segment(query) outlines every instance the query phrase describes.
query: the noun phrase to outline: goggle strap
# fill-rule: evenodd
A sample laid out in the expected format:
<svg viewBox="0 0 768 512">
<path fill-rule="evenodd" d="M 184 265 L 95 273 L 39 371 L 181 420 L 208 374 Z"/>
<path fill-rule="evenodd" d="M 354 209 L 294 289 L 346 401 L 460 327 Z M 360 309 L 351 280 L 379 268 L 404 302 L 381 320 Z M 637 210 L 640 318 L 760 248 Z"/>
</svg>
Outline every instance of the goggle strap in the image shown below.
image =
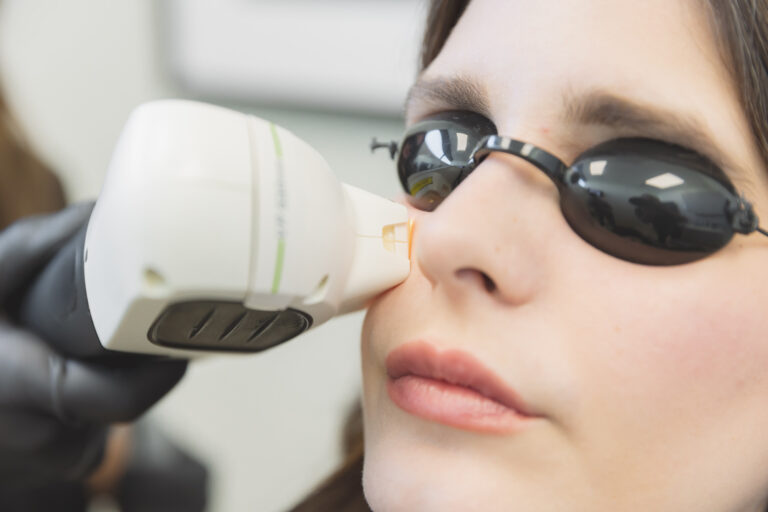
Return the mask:
<svg viewBox="0 0 768 512">
<path fill-rule="evenodd" d="M 735 207 L 731 212 L 732 219 L 731 221 L 734 231 L 744 234 L 748 234 L 760 229 L 758 226 L 759 222 L 751 204 L 743 195 L 738 197 Z"/>
<path fill-rule="evenodd" d="M 550 153 L 532 144 L 509 138 L 496 135 L 490 135 L 481 140 L 474 152 L 473 157 L 474 163 L 478 164 L 492 152 L 501 152 L 517 156 L 532 164 L 543 172 L 557 184 L 561 182 L 566 169 L 566 165 L 556 157 Z"/>
<path fill-rule="evenodd" d="M 389 152 L 391 159 L 394 160 L 398 150 L 398 143 L 395 141 L 381 142 L 375 137 L 373 137 L 369 146 L 372 153 L 381 148 L 387 148 Z"/>
</svg>

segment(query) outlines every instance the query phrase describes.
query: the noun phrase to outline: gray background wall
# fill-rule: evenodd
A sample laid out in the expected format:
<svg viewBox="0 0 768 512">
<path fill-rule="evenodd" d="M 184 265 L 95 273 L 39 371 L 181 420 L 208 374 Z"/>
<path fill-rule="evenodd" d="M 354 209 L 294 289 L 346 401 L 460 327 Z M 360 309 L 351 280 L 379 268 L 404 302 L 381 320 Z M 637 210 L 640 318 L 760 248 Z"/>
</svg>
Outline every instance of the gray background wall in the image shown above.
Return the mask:
<svg viewBox="0 0 768 512">
<path fill-rule="evenodd" d="M 339 463 L 339 436 L 345 410 L 360 393 L 359 335 L 362 313 L 336 320 L 267 353 L 242 357 L 220 356 L 193 363 L 183 382 L 151 414 L 176 439 L 207 461 L 213 472 L 211 511 L 284 510 Z M 71 201 L 93 198 L 98 194 L 113 146 L 130 109 L 150 99 L 189 96 L 173 83 L 163 66 L 162 29 L 156 3 L 149 0 L 4 0 L 0 6 L 0 66 L 3 86 L 34 147 L 58 170 Z M 327 159 L 342 180 L 392 198 L 398 191 L 393 167 L 383 153 L 371 157 L 367 148 L 371 135 L 398 138 L 401 127 L 400 120 L 274 109 L 267 106 L 234 105 L 281 124 L 314 145 Z"/>
</svg>

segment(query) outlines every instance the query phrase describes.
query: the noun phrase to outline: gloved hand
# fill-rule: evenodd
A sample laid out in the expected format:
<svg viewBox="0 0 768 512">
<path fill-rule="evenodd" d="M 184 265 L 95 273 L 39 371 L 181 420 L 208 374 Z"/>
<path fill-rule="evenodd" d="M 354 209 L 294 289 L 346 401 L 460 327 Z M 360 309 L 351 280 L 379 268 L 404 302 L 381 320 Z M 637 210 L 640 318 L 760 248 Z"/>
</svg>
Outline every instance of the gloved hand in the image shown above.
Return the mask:
<svg viewBox="0 0 768 512">
<path fill-rule="evenodd" d="M 6 314 L 8 304 L 14 302 L 40 269 L 88 220 L 92 204 L 73 206 L 55 214 L 22 219 L 0 233 L 0 488 L 18 488 L 65 480 L 81 479 L 97 466 L 102 457 L 108 423 L 134 420 L 170 390 L 182 377 L 186 369 L 186 361 L 134 355 L 113 356 L 106 360 L 78 360 L 66 357 L 55 351 L 37 336 L 13 324 Z"/>
</svg>

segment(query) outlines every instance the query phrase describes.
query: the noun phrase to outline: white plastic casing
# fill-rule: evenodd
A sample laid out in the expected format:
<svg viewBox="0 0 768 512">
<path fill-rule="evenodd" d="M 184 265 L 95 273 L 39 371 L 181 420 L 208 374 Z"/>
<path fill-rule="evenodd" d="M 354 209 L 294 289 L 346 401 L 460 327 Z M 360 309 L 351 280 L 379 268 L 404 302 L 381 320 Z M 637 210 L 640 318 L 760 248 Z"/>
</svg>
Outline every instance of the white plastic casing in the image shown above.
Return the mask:
<svg viewBox="0 0 768 512">
<path fill-rule="evenodd" d="M 141 105 L 131 115 L 118 142 L 106 179 L 88 226 L 85 245 L 85 283 L 91 315 L 101 343 L 109 349 L 133 352 L 193 356 L 198 352 L 155 345 L 146 336 L 154 320 L 169 304 L 190 300 L 215 300 L 236 301 L 251 309 L 280 310 L 291 307 L 311 315 L 315 327 L 337 314 L 362 308 L 370 298 L 402 281 L 409 273 L 407 212 L 404 206 L 339 182 L 321 156 L 311 147 L 286 130 L 264 120 L 211 105 L 181 100 L 164 100 Z"/>
</svg>

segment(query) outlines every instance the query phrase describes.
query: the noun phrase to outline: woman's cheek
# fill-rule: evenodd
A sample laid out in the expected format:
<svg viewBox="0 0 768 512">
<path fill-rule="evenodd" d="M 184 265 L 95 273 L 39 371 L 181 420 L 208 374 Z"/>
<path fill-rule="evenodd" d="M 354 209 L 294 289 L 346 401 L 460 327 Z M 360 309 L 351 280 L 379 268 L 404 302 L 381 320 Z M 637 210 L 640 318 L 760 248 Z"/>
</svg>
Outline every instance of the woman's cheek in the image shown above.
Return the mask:
<svg viewBox="0 0 768 512">
<path fill-rule="evenodd" d="M 636 423 L 641 418 L 656 418 L 663 424 L 665 416 L 673 416 L 680 420 L 722 416 L 726 409 L 739 407 L 741 403 L 760 394 L 768 397 L 768 337 L 761 314 L 748 304 L 749 295 L 745 290 L 729 286 L 720 287 L 721 293 L 713 294 L 711 290 L 697 288 L 649 286 L 646 290 L 635 288 L 638 295 L 649 299 L 622 302 L 629 307 L 612 309 L 612 321 L 606 322 L 585 342 L 596 344 L 576 352 L 576 357 L 581 359 L 581 373 L 590 404 L 607 407 L 606 412 Z"/>
</svg>

